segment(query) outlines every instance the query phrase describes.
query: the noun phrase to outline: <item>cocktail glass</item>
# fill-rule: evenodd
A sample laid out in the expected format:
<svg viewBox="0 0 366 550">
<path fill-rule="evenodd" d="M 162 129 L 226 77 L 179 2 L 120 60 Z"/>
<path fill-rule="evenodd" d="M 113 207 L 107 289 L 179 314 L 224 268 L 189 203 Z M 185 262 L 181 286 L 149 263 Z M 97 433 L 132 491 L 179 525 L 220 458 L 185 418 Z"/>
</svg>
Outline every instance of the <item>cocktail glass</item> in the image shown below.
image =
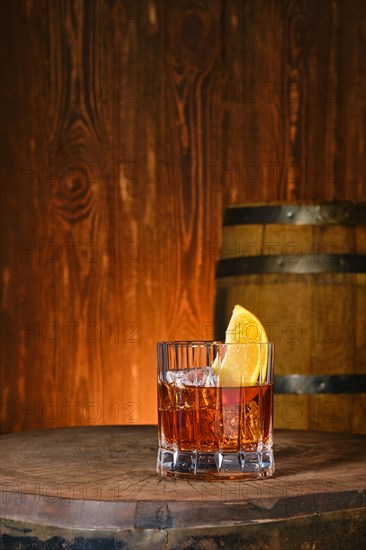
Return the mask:
<svg viewBox="0 0 366 550">
<path fill-rule="evenodd" d="M 274 470 L 274 460 L 272 447 L 273 391 L 273 361 L 274 343 L 249 343 L 233 344 L 203 341 L 174 341 L 157 343 L 158 385 L 158 403 L 159 445 L 157 465 L 157 472 L 164 476 L 193 479 L 259 479 L 272 476 Z M 225 357 L 228 352 L 242 362 L 257 360 L 258 375 L 256 381 L 246 379 L 246 369 L 242 368 L 240 380 L 229 384 L 225 369 Z"/>
</svg>

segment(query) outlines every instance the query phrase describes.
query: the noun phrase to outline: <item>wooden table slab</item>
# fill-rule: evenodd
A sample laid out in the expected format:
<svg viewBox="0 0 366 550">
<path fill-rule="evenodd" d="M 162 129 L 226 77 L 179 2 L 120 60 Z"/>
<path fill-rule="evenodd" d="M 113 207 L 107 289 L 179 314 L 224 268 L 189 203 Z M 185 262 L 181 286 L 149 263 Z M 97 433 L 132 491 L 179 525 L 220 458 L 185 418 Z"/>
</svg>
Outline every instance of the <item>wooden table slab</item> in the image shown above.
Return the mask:
<svg viewBox="0 0 366 550">
<path fill-rule="evenodd" d="M 107 426 L 58 429 L 11 434 L 0 437 L 1 529 L 0 548 L 67 548 L 180 549 L 265 548 L 272 549 L 363 548 L 366 538 L 365 513 L 366 485 L 366 440 L 363 436 L 333 433 L 282 431 L 275 432 L 276 473 L 273 478 L 259 481 L 186 481 L 159 477 L 155 472 L 157 448 L 157 426 Z"/>
</svg>

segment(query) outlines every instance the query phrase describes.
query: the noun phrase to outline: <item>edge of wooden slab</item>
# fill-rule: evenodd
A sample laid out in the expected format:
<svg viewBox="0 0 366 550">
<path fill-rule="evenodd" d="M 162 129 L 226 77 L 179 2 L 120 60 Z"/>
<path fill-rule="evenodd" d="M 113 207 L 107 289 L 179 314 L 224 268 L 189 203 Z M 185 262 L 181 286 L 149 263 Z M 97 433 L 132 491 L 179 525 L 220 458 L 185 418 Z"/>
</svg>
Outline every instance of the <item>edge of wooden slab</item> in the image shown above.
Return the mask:
<svg viewBox="0 0 366 550">
<path fill-rule="evenodd" d="M 331 512 L 287 519 L 240 525 L 236 524 L 229 526 L 216 525 L 202 528 L 192 527 L 185 529 L 147 529 L 101 530 L 95 529 L 91 531 L 59 528 L 0 520 L 0 548 L 23 550 L 30 548 L 48 550 L 62 549 L 97 550 L 104 548 L 113 548 L 117 550 L 135 550 L 139 549 L 158 550 L 195 550 L 207 548 L 214 550 L 225 548 L 243 548 L 244 542 L 248 547 L 278 550 L 293 550 L 297 548 L 307 549 L 316 547 L 337 549 L 362 548 L 366 535 L 365 509 L 356 509 L 340 512 Z"/>
<path fill-rule="evenodd" d="M 353 490 L 336 493 L 318 493 L 293 497 L 240 501 L 190 502 L 188 507 L 186 502 L 168 501 L 98 501 L 74 500 L 55 497 L 41 497 L 37 495 L 6 492 L 0 492 L 0 519 L 71 529 L 99 530 L 104 529 L 162 529 L 224 526 L 228 527 L 234 524 L 248 525 L 254 522 L 259 523 L 332 512 L 349 511 L 366 507 L 366 490 L 358 491 Z"/>
</svg>

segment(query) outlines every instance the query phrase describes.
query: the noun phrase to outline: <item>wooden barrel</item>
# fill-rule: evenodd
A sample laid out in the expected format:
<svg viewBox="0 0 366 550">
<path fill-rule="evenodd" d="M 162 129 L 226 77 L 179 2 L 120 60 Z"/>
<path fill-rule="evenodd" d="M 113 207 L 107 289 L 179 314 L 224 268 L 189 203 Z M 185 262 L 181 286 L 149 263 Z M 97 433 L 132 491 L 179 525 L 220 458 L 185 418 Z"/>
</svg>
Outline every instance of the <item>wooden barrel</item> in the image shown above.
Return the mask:
<svg viewBox="0 0 366 550">
<path fill-rule="evenodd" d="M 365 516 L 365 481 L 364 472 L 365 450 L 362 436 L 357 435 L 308 432 L 278 431 L 274 437 L 276 472 L 273 478 L 263 481 L 189 482 L 172 478 L 160 478 L 155 471 L 157 451 L 157 426 L 118 426 L 57 429 L 4 435 L 1 439 L 0 549 L 67 549 L 92 550 L 108 548 L 130 550 L 253 548 L 291 550 L 298 548 L 361 548 L 366 535 Z"/>
<path fill-rule="evenodd" d="M 366 204 L 334 203 L 316 204 L 284 204 L 250 205 L 230 207 L 225 211 L 220 258 L 217 267 L 215 314 L 215 338 L 222 340 L 235 303 L 241 304 L 259 317 L 267 330 L 269 339 L 275 342 L 275 427 L 366 433 L 366 378 L 365 374 L 366 354 L 366 227 Z"/>
</svg>

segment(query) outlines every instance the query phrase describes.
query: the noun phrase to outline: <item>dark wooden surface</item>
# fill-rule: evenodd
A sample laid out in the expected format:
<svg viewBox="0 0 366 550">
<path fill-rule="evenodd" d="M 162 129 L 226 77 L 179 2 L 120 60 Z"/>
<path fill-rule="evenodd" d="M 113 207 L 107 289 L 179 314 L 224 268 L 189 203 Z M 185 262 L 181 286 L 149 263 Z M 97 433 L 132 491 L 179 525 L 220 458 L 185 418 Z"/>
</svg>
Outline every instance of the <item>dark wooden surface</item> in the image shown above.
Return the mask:
<svg viewBox="0 0 366 550">
<path fill-rule="evenodd" d="M 156 422 L 155 341 L 163 339 L 212 338 L 213 326 L 214 270 L 221 238 L 222 208 L 229 203 L 293 199 L 365 199 L 363 146 L 365 139 L 363 115 L 365 91 L 364 50 L 365 3 L 361 0 L 275 0 L 271 2 L 244 2 L 240 0 L 100 0 L 90 1 L 4 0 L 1 7 L 1 79 L 2 137 L 1 226 L 2 336 L 1 357 L 1 428 L 3 432 L 82 424 Z"/>
<path fill-rule="evenodd" d="M 1 501 L 2 543 L 13 540 L 24 544 L 33 538 L 38 541 L 57 536 L 71 544 L 77 537 L 94 539 L 100 537 L 125 542 L 128 548 L 148 548 L 149 540 L 153 548 L 206 548 L 205 544 L 214 549 L 225 543 L 229 544 L 260 541 L 270 548 L 304 548 L 305 542 L 314 541 L 320 547 L 339 548 L 337 538 L 346 543 L 352 533 L 355 549 L 365 535 L 364 512 L 366 489 L 365 464 L 366 455 L 365 438 L 356 435 L 285 431 L 275 433 L 276 474 L 268 480 L 248 482 L 223 481 L 207 482 L 190 482 L 159 477 L 155 472 L 157 449 L 157 426 L 140 427 L 111 427 L 73 428 L 11 434 L 1 437 Z"/>
</svg>

